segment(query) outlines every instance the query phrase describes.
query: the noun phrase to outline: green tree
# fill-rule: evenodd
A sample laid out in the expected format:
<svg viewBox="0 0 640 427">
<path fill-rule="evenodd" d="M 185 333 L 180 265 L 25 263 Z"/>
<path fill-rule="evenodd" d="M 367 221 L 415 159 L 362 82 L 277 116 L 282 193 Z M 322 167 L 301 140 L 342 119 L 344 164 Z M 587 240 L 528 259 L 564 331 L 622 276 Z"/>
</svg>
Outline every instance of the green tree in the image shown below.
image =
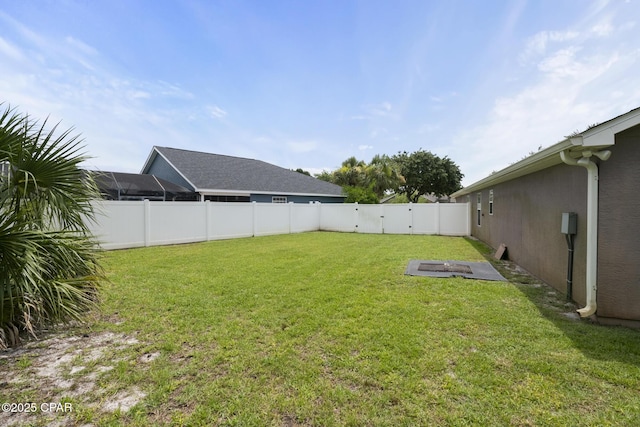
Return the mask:
<svg viewBox="0 0 640 427">
<path fill-rule="evenodd" d="M 367 182 L 366 175 L 366 162 L 357 160 L 355 157 L 350 157 L 344 161 L 339 169 L 333 172 L 333 182 L 338 185 L 356 187 L 366 187 Z"/>
<path fill-rule="evenodd" d="M 389 157 L 385 155 L 376 155 L 369 164 L 354 157 L 350 157 L 343 162 L 340 168 L 332 172 L 325 171 L 315 176 L 319 179 L 339 185 L 351 188 L 346 192 L 352 192 L 357 188 L 364 190 L 357 192 L 360 196 L 356 198 L 363 198 L 367 200 L 372 200 L 372 197 L 362 195 L 372 192 L 378 200 L 383 197 L 388 190 L 392 190 L 404 182 L 404 178 L 400 174 L 397 164 Z"/>
<path fill-rule="evenodd" d="M 333 173 L 325 170 L 321 171 L 323 172 L 313 175 L 318 179 L 324 181 L 333 183 L 334 181 Z"/>
<path fill-rule="evenodd" d="M 379 203 L 379 199 L 371 187 L 365 188 L 361 187 L 345 186 L 344 185 L 343 190 L 346 196 L 345 203 L 350 203 L 371 204 L 375 204 Z"/>
<path fill-rule="evenodd" d="M 84 159 L 78 136 L 70 136 L 70 129 L 55 137 L 56 126 L 50 132 L 45 129 L 46 121 L 41 125 L 7 107 L 0 117 L 0 243 L 0 346 L 10 346 L 19 343 L 19 333 L 27 332 L 33 335 L 41 327 L 80 318 L 96 304 L 99 285 L 105 278 L 98 261 L 95 246 L 85 223 L 93 217 L 91 201 L 100 196 L 93 180 L 78 167 Z"/>
<path fill-rule="evenodd" d="M 456 164 L 447 157 L 441 158 L 427 151 L 421 149 L 413 153 L 400 152 L 392 158 L 399 166 L 400 172 L 406 181 L 396 187 L 396 192 L 405 194 L 410 201 L 416 203 L 421 195 L 433 194 L 439 197 L 451 194 L 461 188 L 461 180 L 463 176 Z"/>
<path fill-rule="evenodd" d="M 367 185 L 372 187 L 372 189 L 378 198 L 382 198 L 387 191 L 394 189 L 403 184 L 405 181 L 404 177 L 400 174 L 399 169 L 395 162 L 389 157 L 386 155 L 375 155 L 365 170 L 366 174 L 366 181 Z"/>
<path fill-rule="evenodd" d="M 302 169 L 303 168 L 298 168 L 294 170 L 294 171 L 304 175 L 311 176 L 310 172 L 307 171 Z"/>
</svg>

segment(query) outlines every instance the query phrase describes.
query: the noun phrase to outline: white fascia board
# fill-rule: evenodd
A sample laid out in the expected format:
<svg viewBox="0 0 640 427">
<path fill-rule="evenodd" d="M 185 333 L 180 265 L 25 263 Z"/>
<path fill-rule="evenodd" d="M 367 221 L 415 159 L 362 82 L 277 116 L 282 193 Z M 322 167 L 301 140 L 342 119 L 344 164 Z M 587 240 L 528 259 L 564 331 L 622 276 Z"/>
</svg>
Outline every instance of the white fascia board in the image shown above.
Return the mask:
<svg viewBox="0 0 640 427">
<path fill-rule="evenodd" d="M 141 170 L 140 174 L 145 174 L 145 173 L 148 169 L 157 155 L 158 155 L 158 152 L 155 145 L 150 152 Z"/>
<path fill-rule="evenodd" d="M 615 141 L 615 134 L 619 133 L 640 124 L 640 109 L 636 109 L 624 115 L 620 116 L 589 129 L 581 134 L 583 138 L 583 147 L 600 147 L 602 148 L 614 145 Z"/>
</svg>

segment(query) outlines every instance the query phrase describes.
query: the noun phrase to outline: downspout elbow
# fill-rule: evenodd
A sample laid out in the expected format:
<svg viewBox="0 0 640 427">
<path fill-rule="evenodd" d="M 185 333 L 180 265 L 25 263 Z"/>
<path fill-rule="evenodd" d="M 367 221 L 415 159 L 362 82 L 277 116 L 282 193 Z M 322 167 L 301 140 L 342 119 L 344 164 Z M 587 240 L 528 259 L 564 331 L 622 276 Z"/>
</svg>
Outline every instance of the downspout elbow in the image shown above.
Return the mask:
<svg viewBox="0 0 640 427">
<path fill-rule="evenodd" d="M 574 166 L 578 165 L 578 161 L 575 159 L 569 156 L 569 154 L 565 150 L 560 152 L 560 156 L 563 162 L 566 164 Z"/>
<path fill-rule="evenodd" d="M 586 306 L 580 309 L 575 310 L 582 318 L 591 316 L 592 315 L 596 313 L 597 309 L 597 304 L 595 300 L 591 302 L 587 302 Z"/>
</svg>

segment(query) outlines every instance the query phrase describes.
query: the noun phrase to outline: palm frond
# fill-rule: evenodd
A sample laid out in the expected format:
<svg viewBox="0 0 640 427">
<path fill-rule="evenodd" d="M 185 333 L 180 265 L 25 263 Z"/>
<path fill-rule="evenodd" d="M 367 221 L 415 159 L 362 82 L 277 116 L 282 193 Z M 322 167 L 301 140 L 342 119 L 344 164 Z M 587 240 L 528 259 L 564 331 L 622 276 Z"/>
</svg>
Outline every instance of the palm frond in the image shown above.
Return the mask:
<svg viewBox="0 0 640 427">
<path fill-rule="evenodd" d="M 72 128 L 57 135 L 57 125 L 50 130 L 46 130 L 46 121 L 41 125 L 25 116 L 18 115 L 8 107 L 0 116 L 0 161 L 10 164 L 10 175 L 0 178 L 0 347 L 16 343 L 16 327 L 35 335 L 36 329 L 46 324 L 80 318 L 95 305 L 100 284 L 105 278 L 98 261 L 95 243 L 91 238 L 86 222 L 94 216 L 91 203 L 99 194 L 93 178 L 81 170 L 79 165 L 86 159 L 79 136 L 71 136 Z"/>
</svg>

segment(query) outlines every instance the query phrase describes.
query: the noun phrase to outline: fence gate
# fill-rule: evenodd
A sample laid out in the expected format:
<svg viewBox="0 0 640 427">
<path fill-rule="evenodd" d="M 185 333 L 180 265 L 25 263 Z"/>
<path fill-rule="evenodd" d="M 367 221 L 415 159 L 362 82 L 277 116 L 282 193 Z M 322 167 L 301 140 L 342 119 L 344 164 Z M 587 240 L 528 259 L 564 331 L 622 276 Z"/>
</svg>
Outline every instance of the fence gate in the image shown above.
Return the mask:
<svg viewBox="0 0 640 427">
<path fill-rule="evenodd" d="M 384 205 L 377 204 L 363 205 L 357 204 L 356 208 L 358 212 L 357 219 L 357 232 L 362 233 L 381 234 L 383 232 L 384 222 L 383 224 L 384 216 Z"/>
<path fill-rule="evenodd" d="M 383 222 L 383 233 L 392 234 L 412 234 L 412 210 L 413 206 L 410 204 L 398 204 L 396 205 L 384 205 Z"/>
</svg>

